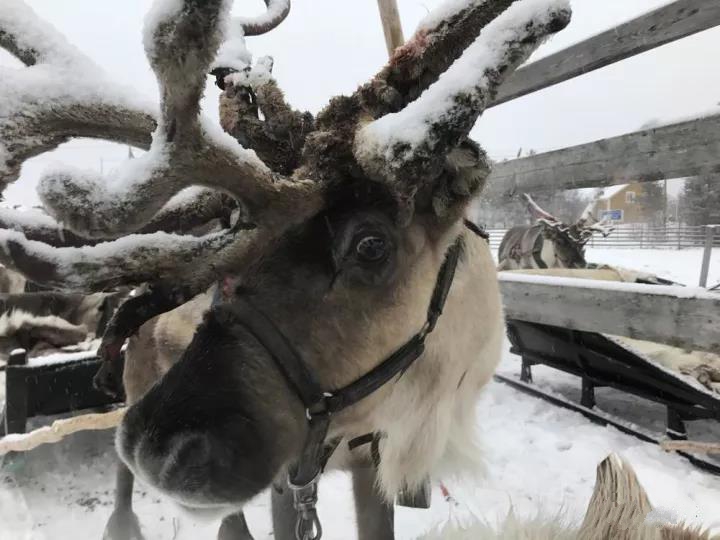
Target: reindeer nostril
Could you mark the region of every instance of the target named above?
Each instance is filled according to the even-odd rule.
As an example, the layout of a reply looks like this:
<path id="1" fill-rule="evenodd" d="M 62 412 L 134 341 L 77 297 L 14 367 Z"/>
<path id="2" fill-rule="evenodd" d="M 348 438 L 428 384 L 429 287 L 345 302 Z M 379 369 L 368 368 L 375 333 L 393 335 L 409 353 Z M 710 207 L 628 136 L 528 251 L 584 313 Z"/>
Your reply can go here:
<path id="1" fill-rule="evenodd" d="M 212 458 L 211 444 L 207 437 L 196 433 L 182 433 L 173 436 L 168 446 L 169 451 L 159 474 L 160 485 L 168 488 L 187 484 L 190 480 L 206 477 Z"/>
<path id="2" fill-rule="evenodd" d="M 211 451 L 210 444 L 207 437 L 197 434 L 191 435 L 179 435 L 181 439 L 175 452 L 177 462 L 184 467 L 195 467 L 207 465 L 211 459 Z"/>

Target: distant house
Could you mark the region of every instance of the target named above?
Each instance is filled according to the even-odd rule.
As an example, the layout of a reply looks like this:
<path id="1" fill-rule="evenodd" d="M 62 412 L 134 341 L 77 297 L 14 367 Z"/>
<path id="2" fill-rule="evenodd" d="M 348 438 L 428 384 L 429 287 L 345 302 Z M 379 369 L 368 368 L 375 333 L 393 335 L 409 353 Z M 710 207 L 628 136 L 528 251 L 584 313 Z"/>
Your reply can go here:
<path id="1" fill-rule="evenodd" d="M 628 184 L 611 186 L 604 189 L 596 203 L 595 214 L 598 219 L 606 217 L 618 223 L 649 223 L 657 219 L 658 208 L 654 208 L 644 203 L 648 198 L 648 184 L 636 182 Z"/>

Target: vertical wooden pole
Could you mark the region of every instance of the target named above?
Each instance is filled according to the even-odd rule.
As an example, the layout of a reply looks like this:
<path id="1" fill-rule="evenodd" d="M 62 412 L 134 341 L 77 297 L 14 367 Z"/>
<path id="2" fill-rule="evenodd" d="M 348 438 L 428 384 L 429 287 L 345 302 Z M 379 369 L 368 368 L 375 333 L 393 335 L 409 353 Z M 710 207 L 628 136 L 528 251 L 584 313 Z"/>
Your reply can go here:
<path id="1" fill-rule="evenodd" d="M 28 399 L 27 390 L 26 371 L 21 368 L 27 364 L 27 352 L 23 349 L 16 349 L 11 352 L 7 362 L 6 373 L 6 393 L 5 416 L 5 434 L 18 433 L 24 433 L 26 428 Z"/>
<path id="2" fill-rule="evenodd" d="M 716 226 L 712 225 L 707 225 L 705 229 L 705 242 L 699 284 L 700 287 L 706 287 L 708 277 L 711 254 L 713 246 L 713 240 Z"/>
<path id="3" fill-rule="evenodd" d="M 404 38 L 398 9 L 396 0 L 378 0 L 378 4 L 388 53 L 391 57 L 395 49 L 404 43 Z"/>
<path id="4" fill-rule="evenodd" d="M 668 406 L 667 408 L 666 435 L 673 440 L 687 440 L 687 433 L 684 421 L 679 413 L 675 410 Z"/>

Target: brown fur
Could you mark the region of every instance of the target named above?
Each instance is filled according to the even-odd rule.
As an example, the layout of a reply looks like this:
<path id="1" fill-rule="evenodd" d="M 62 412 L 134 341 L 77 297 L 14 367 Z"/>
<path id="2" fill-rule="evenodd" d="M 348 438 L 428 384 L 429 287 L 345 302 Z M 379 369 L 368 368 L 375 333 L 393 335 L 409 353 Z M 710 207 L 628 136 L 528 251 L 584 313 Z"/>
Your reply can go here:
<path id="1" fill-rule="evenodd" d="M 1 265 L 0 266 L 0 293 L 22 293 L 25 289 L 26 280 L 22 275 Z"/>
<path id="2" fill-rule="evenodd" d="M 162 376 L 180 357 L 191 340 L 194 333 L 210 303 L 212 293 L 209 291 L 196 297 L 189 302 L 144 324 L 136 335 L 129 339 L 125 357 L 125 367 L 123 379 L 128 405 L 137 402 Z"/>

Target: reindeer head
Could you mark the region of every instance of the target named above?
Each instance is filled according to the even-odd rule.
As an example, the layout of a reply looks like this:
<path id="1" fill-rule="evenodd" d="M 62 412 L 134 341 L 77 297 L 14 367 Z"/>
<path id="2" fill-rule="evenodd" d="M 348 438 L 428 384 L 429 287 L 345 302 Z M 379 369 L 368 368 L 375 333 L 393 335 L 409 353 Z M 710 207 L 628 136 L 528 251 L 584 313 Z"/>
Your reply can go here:
<path id="1" fill-rule="evenodd" d="M 579 219 L 574 223 L 570 225 L 562 222 L 552 215 L 541 208 L 528 194 L 524 194 L 527 204 L 528 211 L 533 218 L 544 227 L 543 235 L 552 242 L 557 259 L 567 268 L 583 268 L 587 266 L 584 253 L 585 246 L 594 233 L 598 232 L 606 238 L 614 228 L 603 221 L 597 221 L 592 212 L 594 205 L 594 201 L 587 206 Z"/>
<path id="2" fill-rule="evenodd" d="M 505 78 L 550 34 L 566 26 L 570 12 L 564 0 L 470 2 L 454 6 L 443 20 L 429 22 L 373 79 L 349 96 L 334 97 L 315 119 L 287 106 L 264 61 L 224 71 L 212 62 L 223 38 L 247 23 L 229 18 L 230 1 L 185 1 L 156 8 L 148 18 L 146 52 L 160 84 L 160 112 L 140 107 L 113 89 L 101 97 L 81 85 L 105 80 L 96 68 L 44 25 L 55 47 L 45 50 L 45 42 L 29 44 L 3 20 L 23 10 L 0 11 L 0 43 L 31 67 L 48 70 L 65 84 L 54 101 L 16 92 L 10 121 L 0 119 L 0 135 L 6 160 L 0 178 L 5 183 L 16 178 L 21 162 L 74 136 L 97 136 L 150 148 L 108 179 L 71 170 L 57 170 L 42 179 L 40 191 L 46 210 L 75 234 L 63 238 L 95 238 L 94 245 L 63 247 L 63 240 L 38 226 L 14 224 L 0 238 L 0 261 L 24 273 L 30 279 L 57 287 L 93 291 L 121 285 L 149 283 L 149 292 L 126 303 L 108 329 L 110 335 L 132 325 L 128 313 L 142 321 L 172 308 L 219 282 L 222 290 L 179 362 L 131 409 L 118 432 L 118 449 L 124 461 L 141 477 L 190 506 L 240 504 L 266 487 L 281 469 L 298 456 L 308 429 L 306 410 L 266 346 L 250 331 L 241 311 L 249 304 L 281 330 L 323 388 L 336 389 L 367 373 L 423 327 L 435 282 L 448 250 L 461 232 L 464 208 L 489 173 L 484 152 L 466 136 Z M 377 410 L 393 391 L 387 386 L 332 419 L 331 436 L 373 430 Z M 199 103 L 209 70 L 215 68 L 225 89 L 221 105 L 222 125 L 237 138 L 222 132 L 201 117 Z M 221 217 L 228 227 L 202 236 L 181 235 L 192 226 Z M 207 188 L 172 202 L 171 197 L 192 184 Z M 286 13 L 284 0 L 269 3 L 268 13 Z M 26 87 L 22 72 L 8 84 Z M 224 46 L 222 57 L 237 43 Z"/>

